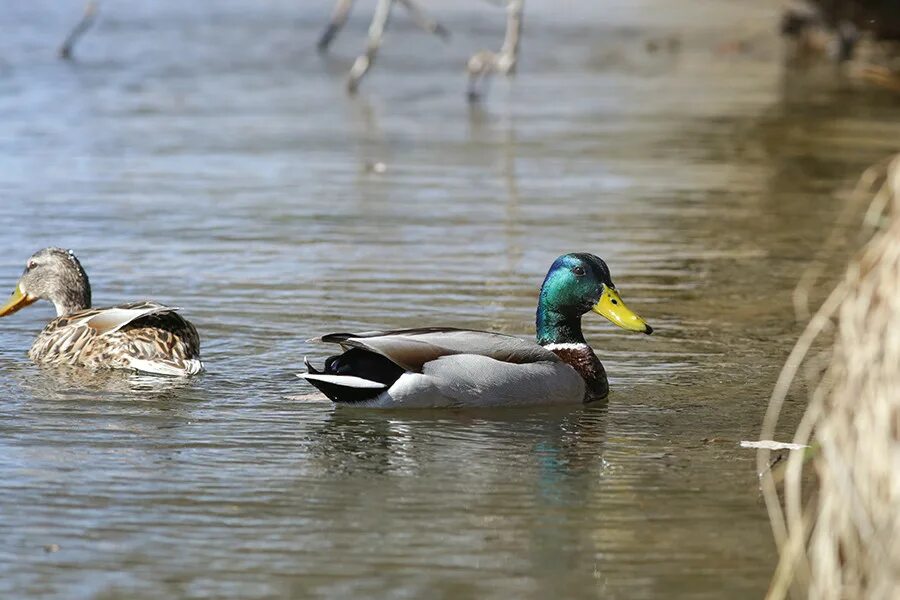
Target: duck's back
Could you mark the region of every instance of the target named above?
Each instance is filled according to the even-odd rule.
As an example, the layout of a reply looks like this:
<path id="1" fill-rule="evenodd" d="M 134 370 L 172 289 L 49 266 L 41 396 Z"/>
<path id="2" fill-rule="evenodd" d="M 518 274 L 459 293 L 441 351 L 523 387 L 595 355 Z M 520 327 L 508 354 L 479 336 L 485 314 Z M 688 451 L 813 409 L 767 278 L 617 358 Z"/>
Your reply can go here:
<path id="1" fill-rule="evenodd" d="M 145 372 L 169 375 L 190 375 L 202 370 L 200 359 L 200 339 L 195 327 L 177 313 L 175 309 L 152 302 L 142 302 L 81 311 L 52 320 L 41 332 L 32 346 L 29 355 L 36 363 L 79 366 L 96 369 L 133 369 Z"/>

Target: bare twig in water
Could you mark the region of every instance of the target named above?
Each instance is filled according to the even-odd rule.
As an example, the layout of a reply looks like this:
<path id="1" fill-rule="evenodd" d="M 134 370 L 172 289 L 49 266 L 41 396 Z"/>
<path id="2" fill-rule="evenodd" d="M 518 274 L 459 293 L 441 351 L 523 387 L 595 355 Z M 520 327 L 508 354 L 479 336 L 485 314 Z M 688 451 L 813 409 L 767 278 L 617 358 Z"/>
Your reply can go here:
<path id="1" fill-rule="evenodd" d="M 758 449 L 765 448 L 769 450 L 793 450 L 791 449 L 797 450 L 810 447 L 807 445 L 779 442 L 772 440 L 761 440 L 757 441 L 740 441 L 740 448 L 751 448 Z"/>
<path id="2" fill-rule="evenodd" d="M 352 93 L 356 91 L 361 80 L 371 67 L 377 54 L 394 2 L 399 2 L 408 12 L 416 25 L 446 41 L 449 37 L 449 31 L 437 21 L 433 19 L 421 8 L 416 0 L 379 0 L 369 28 L 367 49 L 365 54 L 358 57 L 353 65 L 348 83 L 348 90 Z M 353 6 L 354 0 L 337 0 L 330 21 L 318 42 L 317 47 L 320 52 L 325 52 L 346 23 Z"/>
<path id="3" fill-rule="evenodd" d="M 896 542 L 900 527 L 900 346 L 900 154 L 878 172 L 866 171 L 858 189 L 871 188 L 874 181 L 884 181 L 867 211 L 866 227 L 875 220 L 881 224 L 857 258 L 850 263 L 845 277 L 813 317 L 784 366 L 771 398 L 760 438 L 770 438 L 789 387 L 814 340 L 832 318 L 837 319 L 836 337 L 828 368 L 813 390 L 808 408 L 795 433 L 793 443 L 805 445 L 814 440 L 818 450 L 814 460 L 818 489 L 812 498 L 804 498 L 802 486 L 805 464 L 803 450 L 791 450 L 785 471 L 783 501 L 779 497 L 768 469 L 769 449 L 760 449 L 757 458 L 763 491 L 781 557 L 767 597 L 774 599 L 786 598 L 792 586 L 806 592 L 811 599 L 900 598 L 900 546 Z"/>
<path id="4" fill-rule="evenodd" d="M 410 14 L 416 25 L 433 34 L 445 40 L 449 38 L 449 31 L 437 21 L 428 16 L 426 12 L 421 8 L 416 0 L 378 0 L 374 14 L 368 30 L 368 39 L 366 52 L 362 55 L 358 56 L 351 69 L 347 85 L 349 93 L 355 93 L 362 79 L 366 75 L 373 64 L 379 49 L 395 2 L 399 2 Z M 346 22 L 353 4 L 353 0 L 338 0 L 330 22 L 319 41 L 318 45 L 319 51 L 325 51 Z"/>
<path id="5" fill-rule="evenodd" d="M 318 42 L 317 47 L 320 52 L 324 52 L 328 50 L 330 44 L 346 23 L 352 8 L 354 0 L 337 0 L 329 22 L 320 38 Z"/>
<path id="6" fill-rule="evenodd" d="M 524 0 L 506 0 L 507 21 L 505 37 L 499 53 L 486 50 L 478 52 L 469 59 L 467 69 L 469 77 L 468 96 L 470 102 L 475 102 L 483 95 L 489 77 L 494 73 L 506 75 L 514 74 L 517 64 L 523 24 L 523 18 Z"/>
<path id="7" fill-rule="evenodd" d="M 72 56 L 74 46 L 83 34 L 87 32 L 96 20 L 98 5 L 96 1 L 90 1 L 86 3 L 84 12 L 81 19 L 70 32 L 59 49 L 58 54 L 61 59 L 70 60 Z"/>
<path id="8" fill-rule="evenodd" d="M 395 0 L 379 0 L 368 32 L 368 40 L 366 52 L 362 55 L 358 56 L 351 69 L 347 85 L 348 90 L 351 94 L 356 92 L 360 82 L 371 67 L 377 55 L 378 50 L 381 44 L 384 32 L 390 17 L 391 11 Z"/>
<path id="9" fill-rule="evenodd" d="M 413 0 L 398 0 L 407 10 L 415 24 L 426 31 L 435 35 L 445 41 L 449 40 L 450 32 L 442 24 L 432 18 Z"/>

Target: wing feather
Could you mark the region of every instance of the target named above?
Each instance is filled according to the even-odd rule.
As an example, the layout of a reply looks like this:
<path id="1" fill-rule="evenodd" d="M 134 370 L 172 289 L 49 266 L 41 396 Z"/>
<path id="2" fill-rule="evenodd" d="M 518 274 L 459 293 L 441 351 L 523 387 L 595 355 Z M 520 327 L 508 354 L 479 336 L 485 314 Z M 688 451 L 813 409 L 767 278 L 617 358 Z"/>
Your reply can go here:
<path id="1" fill-rule="evenodd" d="M 153 302 L 141 302 L 143 303 L 125 304 L 99 310 L 72 323 L 73 326 L 83 324 L 93 329 L 102 335 L 116 332 L 126 325 L 137 319 L 155 314 L 174 312 L 180 309 L 176 307 L 169 307 Z"/>
<path id="2" fill-rule="evenodd" d="M 344 333 L 328 334 L 320 338 L 322 342 L 338 344 L 345 348 L 359 348 L 380 354 L 408 371 L 420 372 L 425 364 L 445 356 L 467 354 L 486 356 L 500 362 L 516 364 L 525 364 L 542 361 L 549 362 L 559 362 L 558 356 L 535 343 L 509 335 L 475 330 L 448 328 L 421 328 L 380 332 L 366 332 L 358 334 Z"/>

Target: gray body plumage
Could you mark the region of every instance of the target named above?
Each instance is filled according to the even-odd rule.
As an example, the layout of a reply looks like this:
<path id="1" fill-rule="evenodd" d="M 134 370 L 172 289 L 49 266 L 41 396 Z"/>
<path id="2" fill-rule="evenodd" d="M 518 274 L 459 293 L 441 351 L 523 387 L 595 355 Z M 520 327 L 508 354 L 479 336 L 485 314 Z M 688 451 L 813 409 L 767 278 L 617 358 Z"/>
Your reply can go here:
<path id="1" fill-rule="evenodd" d="M 511 364 L 485 356 L 465 354 L 441 357 L 424 365 L 421 373 L 406 372 L 388 389 L 372 400 L 360 405 L 377 408 L 406 407 L 414 408 L 443 407 L 501 407 L 582 403 L 586 387 L 584 381 L 571 367 L 560 361 L 539 361 L 531 363 Z"/>
<path id="2" fill-rule="evenodd" d="M 381 385 L 381 391 L 353 405 L 380 408 L 468 407 L 515 406 L 582 403 L 585 397 L 585 383 L 581 376 L 552 352 L 535 343 L 511 336 L 488 332 L 444 328 L 327 335 L 321 341 L 340 344 L 345 350 L 356 348 L 379 354 L 405 370 L 391 385 Z M 316 374 L 312 372 L 299 375 L 312 382 L 327 382 L 358 388 L 372 388 L 373 382 L 350 376 Z"/>

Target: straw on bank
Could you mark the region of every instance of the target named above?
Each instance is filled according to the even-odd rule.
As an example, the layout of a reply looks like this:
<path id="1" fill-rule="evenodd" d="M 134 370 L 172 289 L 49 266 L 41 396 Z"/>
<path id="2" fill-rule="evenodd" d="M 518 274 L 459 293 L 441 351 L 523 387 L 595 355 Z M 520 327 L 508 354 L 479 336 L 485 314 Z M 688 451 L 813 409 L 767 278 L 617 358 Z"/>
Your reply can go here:
<path id="1" fill-rule="evenodd" d="M 762 487 L 781 558 L 767 597 L 780 600 L 790 593 L 817 599 L 879 599 L 900 598 L 900 154 L 883 167 L 881 184 L 867 212 L 867 221 L 875 224 L 874 233 L 856 258 L 849 264 L 844 278 L 813 317 L 782 369 L 765 419 L 761 439 L 772 439 L 784 398 L 815 339 L 824 331 L 833 328 L 834 336 L 826 368 L 811 391 L 809 405 L 794 435 L 794 444 L 812 444 L 813 461 L 804 460 L 809 451 L 798 449 L 790 451 L 780 497 L 768 466 L 770 450 L 761 449 L 757 455 Z"/>

